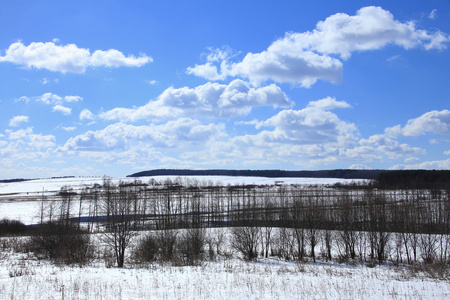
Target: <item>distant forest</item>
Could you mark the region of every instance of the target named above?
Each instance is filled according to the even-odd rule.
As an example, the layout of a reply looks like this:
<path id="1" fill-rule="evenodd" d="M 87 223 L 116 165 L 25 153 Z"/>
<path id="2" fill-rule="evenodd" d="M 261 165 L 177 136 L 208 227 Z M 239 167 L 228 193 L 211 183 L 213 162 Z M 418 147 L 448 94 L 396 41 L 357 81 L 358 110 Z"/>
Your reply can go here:
<path id="1" fill-rule="evenodd" d="M 439 188 L 450 189 L 450 170 L 398 170 L 394 171 L 386 170 L 359 170 L 343 169 L 327 170 L 307 171 L 303 170 L 299 171 L 277 170 L 241 170 L 221 169 L 201 170 L 179 169 L 157 169 L 139 172 L 126 176 L 130 177 L 174 176 L 232 176 L 255 177 L 280 178 L 331 178 L 354 179 L 362 179 L 375 180 L 372 184 L 373 187 L 394 189 L 399 188 L 414 189 L 432 189 Z M 13 179 L 0 180 L 0 183 L 8 183 L 32 180 L 19 178 Z M 63 177 L 51 177 L 54 178 L 72 178 L 75 176 L 65 176 Z"/>
<path id="2" fill-rule="evenodd" d="M 393 171 L 383 172 L 378 175 L 376 179 L 376 183 L 379 187 L 393 189 L 403 188 L 414 189 L 450 189 L 450 170 L 403 170 L 399 171 Z"/>
<path id="3" fill-rule="evenodd" d="M 415 188 L 419 189 L 450 188 L 450 170 L 399 170 L 395 171 L 385 170 L 358 170 L 342 169 L 328 170 L 306 171 L 268 170 L 231 170 L 223 169 L 201 170 L 177 169 L 155 169 L 132 174 L 126 177 L 163 176 L 244 176 L 248 177 L 289 178 L 331 178 L 354 179 L 367 179 L 374 180 L 371 186 L 381 188 L 406 188 L 408 189 Z"/>
<path id="4" fill-rule="evenodd" d="M 234 170 L 222 169 L 200 170 L 178 169 L 156 169 L 154 170 L 144 171 L 132 174 L 126 177 L 162 176 L 233 176 L 256 177 L 281 178 L 281 177 L 288 178 L 332 178 L 355 179 L 376 179 L 379 174 L 387 170 L 359 170 L 343 169 L 327 170 L 307 171 L 303 170 L 299 171 L 275 170 Z"/>

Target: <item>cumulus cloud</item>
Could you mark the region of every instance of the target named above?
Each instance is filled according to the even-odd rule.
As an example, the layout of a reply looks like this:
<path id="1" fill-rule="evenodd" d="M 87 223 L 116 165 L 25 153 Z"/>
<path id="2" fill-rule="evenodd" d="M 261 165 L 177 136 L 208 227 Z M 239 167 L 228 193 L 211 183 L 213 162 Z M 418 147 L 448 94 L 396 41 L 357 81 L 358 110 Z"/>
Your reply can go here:
<path id="1" fill-rule="evenodd" d="M 361 139 L 358 143 L 364 147 L 370 147 L 382 155 L 392 159 L 401 157 L 405 157 L 409 158 L 414 157 L 425 154 L 425 151 L 421 148 L 417 147 L 413 147 L 407 144 L 403 143 L 403 144 L 396 140 L 389 137 L 384 134 L 377 134 L 372 136 L 367 139 Z"/>
<path id="2" fill-rule="evenodd" d="M 415 47 L 421 46 L 428 50 L 433 49 L 444 49 L 448 40 L 447 36 L 441 32 L 430 33 L 425 30 L 417 29 L 413 21 L 403 23 L 394 19 L 393 15 L 380 7 L 375 7 L 371 6 L 362 8 L 353 16 L 341 13 L 336 14 L 329 17 L 324 21 L 319 21 L 314 32 L 288 34 L 289 40 L 294 45 L 299 45 L 304 44 L 306 48 L 315 50 L 321 53 L 333 54 L 337 54 L 346 59 L 350 57 L 352 52 L 359 51 L 376 50 L 390 44 L 394 44 L 409 49 Z"/>
<path id="3" fill-rule="evenodd" d="M 111 68 L 120 67 L 140 67 L 152 61 L 152 58 L 142 53 L 138 58 L 132 55 L 126 56 L 121 52 L 115 49 L 105 50 L 96 50 L 91 54 L 90 49 L 80 48 L 76 44 L 58 45 L 53 42 L 33 42 L 26 46 L 20 41 L 10 45 L 6 51 L 4 56 L 0 56 L 0 62 L 9 62 L 30 68 L 45 69 L 56 72 L 67 73 L 84 73 L 88 67 L 107 67 Z"/>
<path id="4" fill-rule="evenodd" d="M 436 49 L 444 49 L 449 40 L 447 35 L 439 31 L 431 33 L 425 30 L 417 29 L 414 21 L 404 22 L 396 21 L 390 12 L 378 7 L 362 7 L 352 16 L 342 13 L 335 14 L 317 23 L 316 28 L 312 31 L 300 33 L 289 32 L 283 37 L 272 43 L 266 50 L 259 53 L 248 53 L 242 61 L 233 63 L 229 61 L 229 56 L 219 55 L 208 57 L 205 64 L 188 68 L 187 73 L 203 77 L 212 80 L 222 80 L 229 76 L 239 76 L 247 78 L 255 84 L 269 80 L 299 84 L 304 87 L 309 87 L 319 80 L 324 80 L 336 83 L 341 81 L 342 77 L 343 62 L 332 55 L 339 55 L 342 60 L 350 59 L 352 52 L 361 51 L 377 50 L 389 45 L 396 45 L 407 49 L 421 47 L 427 50 Z M 215 51 L 220 54 L 224 52 Z"/>
<path id="5" fill-rule="evenodd" d="M 304 87 L 309 87 L 315 83 L 319 79 L 329 81 L 335 83 L 339 83 L 342 79 L 342 73 L 343 65 L 339 60 L 326 55 L 317 54 L 311 51 L 306 51 L 292 52 L 288 49 L 273 49 L 269 47 L 268 51 L 254 54 L 250 53 L 245 56 L 242 62 L 234 64 L 230 69 L 229 74 L 232 76 L 241 76 L 247 78 L 256 85 L 268 80 L 273 80 L 277 82 L 287 82 L 299 84 Z"/>
<path id="6" fill-rule="evenodd" d="M 284 110 L 264 122 L 262 126 L 268 126 L 276 128 L 270 136 L 272 141 L 288 141 L 294 143 L 309 144 L 332 143 L 339 143 L 343 145 L 354 141 L 358 130 L 354 124 L 340 120 L 338 116 L 332 112 L 315 107 L 310 106 L 301 110 Z"/>
<path id="7" fill-rule="evenodd" d="M 59 112 L 63 114 L 64 115 L 71 115 L 72 109 L 67 107 L 65 107 L 61 105 L 55 105 L 52 109 L 53 112 Z"/>
<path id="8" fill-rule="evenodd" d="M 323 99 L 309 102 L 304 109 L 296 110 L 283 110 L 272 117 L 262 121 L 255 120 L 244 122 L 235 122 L 236 125 L 253 125 L 260 131 L 255 134 L 248 134 L 231 138 L 227 143 L 222 142 L 205 151 L 216 151 L 209 156 L 222 160 L 242 158 L 248 164 L 262 162 L 273 162 L 277 164 L 296 164 L 304 168 L 307 167 L 322 166 L 335 163 L 350 162 L 355 166 L 361 166 L 369 162 L 402 159 L 406 162 L 417 161 L 417 157 L 426 154 L 424 149 L 400 142 L 394 138 L 385 134 L 378 134 L 365 138 L 360 138 L 356 125 L 341 119 L 338 115 L 329 110 L 339 108 L 348 108 L 352 106 L 344 101 L 338 101 L 330 96 Z"/>
<path id="9" fill-rule="evenodd" d="M 145 105 L 137 108 L 116 108 L 100 114 L 100 118 L 111 120 L 135 121 L 143 119 L 150 120 L 156 118 L 170 118 L 196 116 L 201 116 L 227 118 L 246 114 L 250 113 L 253 107 L 267 106 L 278 107 L 290 107 L 295 104 L 288 99 L 287 95 L 277 86 L 273 84 L 258 88 L 249 87 L 249 84 L 239 79 L 237 79 L 228 84 L 209 83 L 193 88 L 184 87 L 182 88 L 175 88 L 171 87 L 167 89 L 155 100 L 151 101 Z"/>
<path id="10" fill-rule="evenodd" d="M 94 120 L 95 118 L 94 114 L 89 110 L 88 109 L 84 109 L 80 112 L 79 119 L 82 121 L 87 121 Z"/>
<path id="11" fill-rule="evenodd" d="M 408 169 L 416 170 L 417 169 L 440 170 L 449 170 L 450 168 L 450 159 L 445 160 L 427 161 L 421 163 L 415 164 L 400 164 L 396 165 L 389 169 L 397 170 Z"/>
<path id="12" fill-rule="evenodd" d="M 393 136 L 419 136 L 424 134 L 428 132 L 436 134 L 445 135 L 450 135 L 450 111 L 448 110 L 436 111 L 438 110 L 434 110 L 424 114 L 417 118 L 408 120 L 407 124 L 403 128 L 400 124 L 386 129 L 386 134 Z"/>
<path id="13" fill-rule="evenodd" d="M 8 140 L 12 141 L 10 142 L 8 147 L 17 151 L 20 149 L 24 150 L 24 148 L 27 150 L 40 150 L 47 149 L 51 148 L 55 146 L 55 137 L 52 135 L 48 135 L 36 134 L 33 132 L 33 128 L 29 127 L 28 128 L 15 131 L 11 130 L 6 130 Z"/>
<path id="14" fill-rule="evenodd" d="M 327 163 L 338 160 L 339 149 L 355 146 L 358 139 L 359 132 L 354 124 L 342 120 L 327 109 L 338 107 L 350 107 L 345 102 L 333 100 L 327 98 L 316 101 L 311 101 L 308 106 L 300 110 L 283 110 L 265 121 L 241 122 L 245 125 L 254 124 L 260 131 L 255 134 L 248 134 L 231 138 L 227 143 L 221 142 L 205 151 L 215 152 L 210 154 L 215 158 L 223 161 L 241 159 L 248 164 L 266 162 L 276 163 L 297 164 L 303 167 L 321 163 Z M 322 105 L 320 104 L 333 103 L 333 105 Z"/>
<path id="15" fill-rule="evenodd" d="M 308 107 L 319 108 L 317 109 L 325 110 L 329 110 L 339 108 L 351 108 L 351 105 L 344 101 L 338 101 L 333 97 L 328 97 L 323 99 L 309 102 Z"/>
<path id="16" fill-rule="evenodd" d="M 225 71 L 228 67 L 228 63 L 229 59 L 235 55 L 230 47 L 224 47 L 220 49 L 218 48 L 215 49 L 211 47 L 209 49 L 208 47 L 209 53 L 202 56 L 206 56 L 207 63 L 202 65 L 197 65 L 197 64 L 193 67 L 188 67 L 186 73 L 194 75 L 205 78 L 209 80 L 223 80 L 229 75 Z M 220 63 L 221 74 L 219 74 L 218 67 L 213 63 Z"/>
<path id="17" fill-rule="evenodd" d="M 11 127 L 17 127 L 21 125 L 22 123 L 26 123 L 29 122 L 29 118 L 30 117 L 21 115 L 19 116 L 15 116 L 10 120 L 9 125 Z"/>
<path id="18" fill-rule="evenodd" d="M 151 124 L 143 126 L 132 125 L 121 122 L 110 125 L 103 129 L 91 131 L 72 137 L 56 151 L 102 161 L 141 166 L 146 163 L 163 165 L 172 167 L 177 164 L 201 167 L 204 162 L 211 162 L 216 166 L 238 165 L 255 166 L 263 164 L 290 165 L 295 164 L 302 168 L 314 167 L 346 162 L 358 168 L 371 162 L 402 159 L 407 165 L 418 161 L 418 156 L 425 154 L 423 149 L 399 142 L 395 137 L 385 134 L 378 134 L 362 139 L 355 124 L 342 119 L 332 110 L 340 108 L 345 109 L 351 108 L 351 104 L 329 97 L 315 101 L 311 101 L 302 109 L 285 109 L 264 120 L 237 121 L 233 124 L 240 126 L 254 125 L 257 133 L 249 134 L 228 135 L 224 124 L 206 124 L 190 118 L 176 118 L 162 124 Z M 182 102 L 190 98 L 194 107 L 198 96 L 186 98 L 169 97 L 165 105 L 177 103 L 182 106 Z M 194 95 L 194 89 L 177 91 L 184 95 L 188 91 Z"/>
<path id="19" fill-rule="evenodd" d="M 23 96 L 16 100 L 16 102 L 23 102 L 28 103 L 32 101 L 43 103 L 49 105 L 53 104 L 54 105 L 62 105 L 63 103 L 78 102 L 83 101 L 83 97 L 74 95 L 70 95 L 62 97 L 56 94 L 50 93 L 44 93 L 43 95 L 39 96 L 31 97 Z"/>
<path id="20" fill-rule="evenodd" d="M 189 145 L 195 145 L 199 143 L 204 143 L 211 139 L 216 139 L 225 136 L 225 129 L 223 124 L 213 124 L 203 125 L 199 121 L 186 118 L 176 120 L 167 122 L 166 124 L 159 125 L 137 126 L 121 123 L 112 124 L 101 130 L 95 131 L 89 131 L 84 134 L 71 138 L 66 142 L 64 146 L 59 148 L 59 151 L 113 151 L 118 150 L 123 151 L 137 145 L 155 148 L 177 148 Z"/>

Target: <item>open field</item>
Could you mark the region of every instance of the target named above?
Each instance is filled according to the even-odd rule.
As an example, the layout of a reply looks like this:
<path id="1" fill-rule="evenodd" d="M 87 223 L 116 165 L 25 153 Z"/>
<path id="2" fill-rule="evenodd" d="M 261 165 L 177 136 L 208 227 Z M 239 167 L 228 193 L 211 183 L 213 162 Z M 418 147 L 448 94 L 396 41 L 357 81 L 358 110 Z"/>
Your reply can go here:
<path id="1" fill-rule="evenodd" d="M 108 234 L 101 223 L 90 226 L 90 259 L 81 266 L 54 262 L 31 251 L 27 243 L 28 237 L 0 237 L 0 294 L 3 299 L 261 299 L 449 299 L 450 293 L 448 234 L 421 234 L 413 232 L 383 232 L 380 239 L 369 232 L 352 230 L 348 233 L 342 228 L 316 230 L 303 221 L 294 226 L 273 228 L 262 222 L 260 207 L 270 199 L 277 209 L 267 211 L 280 217 L 286 212 L 308 212 L 305 208 L 292 211 L 298 201 L 307 204 L 306 199 L 323 199 L 316 191 L 322 191 L 333 204 L 343 196 L 349 196 L 348 192 L 324 188 L 345 180 L 325 179 L 207 178 L 198 180 L 170 178 L 172 189 L 156 184 L 150 186 L 137 184 L 118 186 L 120 180 L 133 183 L 134 179 L 113 179 L 110 184 L 119 188 L 117 196 L 122 202 L 134 195 L 148 195 L 147 210 L 157 206 L 160 211 L 148 212 L 134 222 L 158 224 L 161 230 L 136 232 L 129 236 L 132 241 L 126 252 L 124 268 L 116 268 L 111 246 L 104 238 Z M 6 184 L 0 185 L 0 218 L 16 219 L 28 224 L 37 224 L 48 219 L 48 212 L 51 207 L 55 220 L 67 212 L 68 217 L 95 216 L 93 209 L 92 187 L 103 184 L 103 178 L 76 178 Z M 165 227 L 172 224 L 206 227 L 201 231 L 205 236 L 200 261 L 188 266 L 182 254 L 168 262 L 160 261 L 147 262 L 137 261 L 134 255 L 141 237 L 166 231 Z M 245 261 L 245 255 L 234 246 L 236 231 L 232 228 L 209 228 L 216 218 L 230 222 L 240 222 L 251 228 L 255 227 L 248 220 L 259 220 L 261 226 L 255 246 L 256 258 Z M 389 192 L 388 205 L 400 203 L 403 196 L 424 201 L 436 198 L 427 192 L 399 192 Z M 380 262 L 370 254 L 374 240 L 385 242 Z M 359 200 L 374 194 L 351 190 L 351 199 L 356 199 L 358 210 L 362 207 Z M 351 234 L 355 258 L 346 257 L 346 234 Z M 422 260 L 429 249 L 425 247 L 431 240 L 433 263 L 424 264 Z M 417 247 L 413 263 L 412 250 L 403 248 L 403 237 L 408 237 L 407 246 Z M 184 239 L 193 229 L 176 229 L 177 236 Z M 183 190 L 172 182 L 192 183 L 190 189 Z M 305 239 L 302 245 L 304 252 L 299 259 L 300 235 Z M 60 194 L 61 188 L 73 187 L 70 194 Z M 448 194 L 443 193 L 438 196 L 445 205 Z M 226 195 L 233 197 L 233 203 L 221 200 Z M 197 211 L 191 210 L 194 203 L 198 203 Z M 316 252 L 315 257 L 310 256 L 312 247 Z M 227 213 L 222 216 L 221 210 L 226 208 Z M 176 243 L 181 248 L 183 239 Z M 440 206 L 433 205 L 433 212 Z M 332 258 L 327 257 L 328 249 Z M 293 222 L 290 216 L 286 221 Z M 298 224 L 306 225 L 299 229 Z"/>
<path id="2" fill-rule="evenodd" d="M 105 178 L 101 177 L 79 177 L 75 178 L 42 179 L 10 183 L 0 183 L 0 219 L 6 218 L 19 220 L 27 225 L 38 223 L 40 221 L 39 212 L 42 199 L 44 195 L 46 201 L 58 200 L 58 198 L 54 198 L 64 186 L 70 186 L 74 192 L 78 193 L 87 187 L 91 187 L 97 184 L 102 185 Z M 273 185 L 276 183 L 290 185 L 290 184 L 311 185 L 332 185 L 339 182 L 343 183 L 360 182 L 361 180 L 340 179 L 332 178 L 280 178 L 246 177 L 214 176 L 196 176 L 190 178 L 200 182 L 208 182 L 212 184 L 219 183 L 223 185 Z M 163 183 L 166 179 L 175 180 L 180 177 L 174 176 L 156 176 L 154 177 L 142 177 L 138 179 L 145 183 L 152 179 Z M 137 178 L 124 177 L 122 178 L 110 178 L 113 184 L 118 184 L 119 182 L 132 183 Z M 74 215 L 78 215 L 78 206 L 74 205 Z M 190 177 L 182 177 L 185 179 Z"/>
<path id="3" fill-rule="evenodd" d="M 380 266 L 370 267 L 359 264 L 352 265 L 333 263 L 303 263 L 287 262 L 273 258 L 261 259 L 256 262 L 246 262 L 235 258 L 204 262 L 201 266 L 173 266 L 165 264 L 135 265 L 131 264 L 124 268 L 107 268 L 102 260 L 97 260 L 83 267 L 55 265 L 47 261 L 37 260 L 30 254 L 19 254 L 4 250 L 1 254 L 0 271 L 0 293 L 3 299 L 448 299 L 450 295 L 450 284 L 448 278 L 443 277 L 437 270 L 429 270 L 417 268 Z"/>

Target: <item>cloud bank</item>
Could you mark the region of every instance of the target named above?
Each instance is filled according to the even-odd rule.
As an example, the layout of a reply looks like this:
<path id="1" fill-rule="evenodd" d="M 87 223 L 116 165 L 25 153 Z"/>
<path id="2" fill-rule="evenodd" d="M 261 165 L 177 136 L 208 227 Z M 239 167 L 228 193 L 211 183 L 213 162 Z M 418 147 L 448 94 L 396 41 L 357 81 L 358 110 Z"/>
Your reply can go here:
<path id="1" fill-rule="evenodd" d="M 20 41 L 10 45 L 6 51 L 4 56 L 0 56 L 0 62 L 8 62 L 27 67 L 27 68 L 44 69 L 56 72 L 67 73 L 84 73 L 88 68 L 101 67 L 115 68 L 120 67 L 140 67 L 154 60 L 149 56 L 142 54 L 138 57 L 132 55 L 126 56 L 121 52 L 115 49 L 103 50 L 97 50 L 91 53 L 89 49 L 81 48 L 74 44 L 58 45 L 52 42 L 33 42 L 26 46 Z"/>
<path id="2" fill-rule="evenodd" d="M 171 87 L 167 89 L 155 100 L 151 101 L 145 105 L 137 108 L 117 108 L 101 113 L 99 116 L 104 119 L 110 120 L 133 121 L 158 119 L 195 116 L 200 117 L 223 118 L 228 118 L 245 115 L 249 114 L 254 107 L 270 106 L 275 108 L 282 107 L 292 107 L 294 104 L 280 88 L 273 84 L 264 87 L 254 88 L 247 83 L 237 78 L 228 84 L 209 83 L 193 88 L 184 87 L 182 88 L 175 88 Z"/>

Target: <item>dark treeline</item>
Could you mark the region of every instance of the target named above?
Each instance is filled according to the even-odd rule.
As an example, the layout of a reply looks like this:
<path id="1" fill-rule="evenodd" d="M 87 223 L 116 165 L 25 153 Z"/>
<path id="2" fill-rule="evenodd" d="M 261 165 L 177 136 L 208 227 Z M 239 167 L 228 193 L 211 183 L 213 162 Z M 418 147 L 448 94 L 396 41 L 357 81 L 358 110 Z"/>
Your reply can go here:
<path id="1" fill-rule="evenodd" d="M 129 177 L 160 176 L 233 176 L 256 177 L 281 178 L 281 177 L 290 178 L 304 177 L 315 178 L 332 178 L 355 179 L 374 179 L 382 172 L 387 172 L 384 170 L 356 170 L 344 169 L 328 170 L 306 171 L 307 170 L 299 171 L 277 170 L 232 170 L 222 169 L 200 170 L 178 169 L 157 169 L 153 170 L 143 171 L 126 176 Z"/>
<path id="2" fill-rule="evenodd" d="M 403 170 L 399 171 L 395 171 L 383 172 L 379 174 L 376 178 L 377 185 L 381 188 L 398 189 L 396 188 L 405 189 L 412 189 L 410 188 L 419 189 L 441 189 L 450 188 L 450 170 Z"/>
<path id="3" fill-rule="evenodd" d="M 21 182 L 30 180 L 31 179 L 16 178 L 14 179 L 8 179 L 0 180 L 0 183 L 10 183 Z"/>

